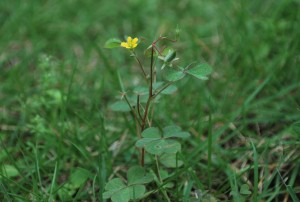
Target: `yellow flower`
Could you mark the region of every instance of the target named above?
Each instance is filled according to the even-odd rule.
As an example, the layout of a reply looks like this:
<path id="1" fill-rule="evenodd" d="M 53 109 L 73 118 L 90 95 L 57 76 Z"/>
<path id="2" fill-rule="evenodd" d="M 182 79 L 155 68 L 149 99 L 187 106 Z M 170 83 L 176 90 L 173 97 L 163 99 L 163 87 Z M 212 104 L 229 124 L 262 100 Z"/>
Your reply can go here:
<path id="1" fill-rule="evenodd" d="M 136 48 L 138 44 L 137 45 L 138 39 L 139 38 L 134 38 L 133 40 L 130 36 L 127 38 L 127 42 L 123 42 L 121 43 L 121 47 L 127 48 L 128 49 L 132 49 Z"/>

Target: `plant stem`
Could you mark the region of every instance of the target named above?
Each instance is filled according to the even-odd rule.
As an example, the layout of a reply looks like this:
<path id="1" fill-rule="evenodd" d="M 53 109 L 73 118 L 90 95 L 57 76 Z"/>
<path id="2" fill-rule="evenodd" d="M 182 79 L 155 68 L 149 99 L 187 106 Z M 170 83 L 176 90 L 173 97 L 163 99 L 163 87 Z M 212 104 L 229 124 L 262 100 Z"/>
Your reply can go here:
<path id="1" fill-rule="evenodd" d="M 147 82 L 147 75 L 143 67 L 141 62 L 133 50 L 132 53 L 134 57 L 138 63 L 140 68 L 142 71 L 144 77 Z"/>
<path id="2" fill-rule="evenodd" d="M 134 109 L 129 102 L 128 98 L 127 97 L 125 93 L 124 98 L 126 102 L 130 108 L 134 118 L 139 125 L 140 127 L 141 125 L 141 124 L 138 118 Z"/>
<path id="3" fill-rule="evenodd" d="M 154 47 L 152 46 L 151 50 L 151 54 L 150 71 L 150 79 L 149 92 L 149 96 L 147 101 L 143 118 L 142 117 L 141 132 L 143 132 L 145 130 L 148 117 L 150 105 L 153 98 L 153 70 L 154 52 Z M 146 149 L 142 148 L 141 155 L 141 161 L 140 163 L 143 168 L 144 166 L 145 150 Z"/>
<path id="4" fill-rule="evenodd" d="M 153 88 L 153 62 L 154 58 L 153 56 L 154 52 L 154 48 L 152 45 L 151 52 L 151 56 L 150 71 L 150 82 L 149 95 L 149 99 L 152 98 Z"/>
<path id="5" fill-rule="evenodd" d="M 154 98 L 160 94 L 161 92 L 174 83 L 175 82 L 170 82 L 168 83 L 164 86 L 158 91 L 153 95 L 153 99 Z"/>
<path id="6" fill-rule="evenodd" d="M 159 164 L 157 155 L 155 155 L 155 157 L 157 172 L 158 179 L 161 185 L 162 183 L 163 185 L 163 181 L 160 174 Z M 168 202 L 170 202 L 170 200 L 166 191 L 165 190 L 163 186 L 161 190 L 164 196 Z"/>
<path id="7" fill-rule="evenodd" d="M 156 165 L 158 178 L 161 184 L 162 183 L 163 183 L 160 173 L 159 168 L 158 158 L 156 154 L 155 157 Z"/>
<path id="8" fill-rule="evenodd" d="M 149 95 L 149 97 L 147 101 L 144 114 L 141 126 L 141 132 L 143 132 L 145 130 L 147 118 L 149 110 L 150 105 L 152 98 L 153 97 Z M 141 155 L 141 163 L 140 163 L 143 168 L 144 166 L 144 162 L 145 150 L 146 149 L 142 148 Z"/>
<path id="9" fill-rule="evenodd" d="M 142 118 L 140 110 L 140 95 L 137 95 L 137 111 L 140 119 L 142 119 Z"/>

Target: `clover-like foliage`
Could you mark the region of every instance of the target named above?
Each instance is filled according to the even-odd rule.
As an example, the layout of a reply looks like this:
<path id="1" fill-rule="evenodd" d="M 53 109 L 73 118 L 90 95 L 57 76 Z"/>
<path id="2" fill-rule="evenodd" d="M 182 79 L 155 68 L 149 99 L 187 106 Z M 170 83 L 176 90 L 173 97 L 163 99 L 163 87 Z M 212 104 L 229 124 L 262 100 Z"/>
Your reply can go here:
<path id="1" fill-rule="evenodd" d="M 134 166 L 129 169 L 127 173 L 127 182 L 125 182 L 120 178 L 115 178 L 111 180 L 106 184 L 105 189 L 106 190 L 103 194 L 103 198 L 106 199 L 110 198 L 114 202 L 127 202 L 131 200 L 134 200 L 142 198 L 146 190 L 144 184 L 151 182 L 153 180 L 153 176 L 150 174 L 145 174 L 145 169 L 139 166 Z"/>
<path id="2" fill-rule="evenodd" d="M 164 153 L 170 154 L 174 154 L 181 150 L 181 144 L 177 141 L 173 139 L 176 138 L 185 138 L 189 137 L 189 133 L 181 131 L 180 127 L 176 126 L 168 126 L 164 128 L 163 129 L 161 133 L 158 128 L 154 127 L 147 128 L 147 129 L 142 132 L 142 139 L 141 139 L 136 142 L 136 146 L 140 148 L 144 147 L 146 151 L 151 154 L 156 155 L 161 155 Z"/>

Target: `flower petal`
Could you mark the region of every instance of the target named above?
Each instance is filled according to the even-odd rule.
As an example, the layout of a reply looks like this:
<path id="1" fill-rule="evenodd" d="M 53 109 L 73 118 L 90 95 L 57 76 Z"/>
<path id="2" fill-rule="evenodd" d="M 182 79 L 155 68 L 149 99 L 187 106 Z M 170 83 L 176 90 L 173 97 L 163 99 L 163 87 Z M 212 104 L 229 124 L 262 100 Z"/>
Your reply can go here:
<path id="1" fill-rule="evenodd" d="M 129 36 L 127 39 L 127 43 L 130 44 L 132 43 L 132 38 Z"/>
<path id="2" fill-rule="evenodd" d="M 128 49 L 129 48 L 130 48 L 128 44 L 129 43 L 123 42 L 121 43 L 121 47 L 124 47 Z"/>
<path id="3" fill-rule="evenodd" d="M 137 37 L 132 40 L 132 44 L 136 44 L 138 42 L 138 38 Z"/>

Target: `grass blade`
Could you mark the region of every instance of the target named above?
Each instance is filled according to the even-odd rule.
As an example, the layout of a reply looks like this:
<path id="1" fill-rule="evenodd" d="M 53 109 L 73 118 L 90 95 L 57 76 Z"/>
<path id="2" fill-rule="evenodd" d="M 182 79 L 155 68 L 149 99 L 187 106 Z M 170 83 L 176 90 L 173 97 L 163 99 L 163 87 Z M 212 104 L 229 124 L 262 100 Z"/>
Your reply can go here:
<path id="1" fill-rule="evenodd" d="M 254 167 L 254 181 L 253 186 L 254 190 L 253 195 L 253 201 L 256 202 L 258 201 L 258 181 L 259 177 L 258 170 L 258 158 L 257 151 L 253 142 L 250 139 L 253 151 Z"/>

